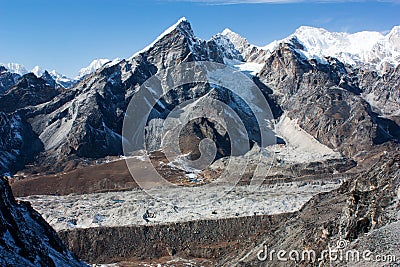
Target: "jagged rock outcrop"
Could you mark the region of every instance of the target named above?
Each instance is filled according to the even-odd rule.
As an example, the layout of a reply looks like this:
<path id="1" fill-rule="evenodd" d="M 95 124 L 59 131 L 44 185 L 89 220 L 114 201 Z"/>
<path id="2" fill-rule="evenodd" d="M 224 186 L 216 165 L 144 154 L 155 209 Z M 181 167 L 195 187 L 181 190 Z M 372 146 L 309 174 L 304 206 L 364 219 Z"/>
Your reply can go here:
<path id="1" fill-rule="evenodd" d="M 4 66 L 0 66 L 0 96 L 3 94 L 10 88 L 15 84 L 16 84 L 18 80 L 21 76 L 19 74 L 13 73 L 7 70 Z"/>
<path id="2" fill-rule="evenodd" d="M 60 240 L 55 232 L 35 210 L 31 207 L 29 203 L 22 202 L 18 202 L 14 199 L 7 181 L 4 178 L 0 178 L 0 265 L 3 266 L 60 266 L 72 266 L 76 267 L 81 266 L 88 266 L 84 263 L 79 261 L 64 245 Z"/>
<path id="3" fill-rule="evenodd" d="M 48 73 L 44 76 L 50 76 L 52 80 L 56 81 L 55 82 L 55 86 L 53 87 L 60 88 L 69 88 L 73 85 L 79 80 L 77 79 L 73 79 L 66 77 L 66 76 L 59 73 L 55 70 L 49 71 L 46 70 L 37 65 L 32 69 L 29 71 L 26 69 L 24 65 L 16 63 L 8 63 L 6 64 L 0 64 L 1 66 L 0 67 L 6 68 L 8 71 L 14 75 L 18 75 L 18 77 L 20 77 L 26 74 L 31 73 L 35 74 L 38 78 L 42 76 L 47 72 Z M 82 77 L 77 77 L 80 78 Z"/>
<path id="4" fill-rule="evenodd" d="M 400 105 L 400 64 L 396 67 L 389 67 L 383 70 L 381 74 L 374 71 L 365 71 L 361 69 L 357 72 L 360 86 L 363 92 L 364 99 L 369 102 L 373 109 L 373 111 L 383 116 L 388 117 L 399 122 L 400 112 L 399 113 Z"/>
<path id="5" fill-rule="evenodd" d="M 372 109 L 369 103 L 362 98 L 357 77 L 350 68 L 346 68 L 342 63 L 333 58 L 327 58 L 329 64 L 321 64 L 314 60 L 308 60 L 296 51 L 292 44 L 281 44 L 268 59 L 259 75 L 262 82 L 272 90 L 272 95 L 290 118 L 297 120 L 300 126 L 322 143 L 340 151 L 351 158 L 361 151 L 367 150 L 375 144 L 379 144 L 389 141 L 399 142 L 399 126 L 391 120 L 379 117 Z"/>
<path id="6" fill-rule="evenodd" d="M 28 73 L 20 78 L 16 84 L 7 91 L 4 95 L 0 96 L 0 111 L 7 112 L 12 112 L 18 109 L 33 106 L 47 102 L 59 94 L 60 92 L 53 87 L 47 84 L 45 80 L 37 77 L 32 73 Z"/>
<path id="7" fill-rule="evenodd" d="M 240 54 L 244 60 L 244 61 L 248 62 L 263 63 L 269 56 L 271 52 L 271 51 L 260 48 L 256 46 L 252 45 L 244 38 L 238 34 L 234 32 L 229 29 L 225 29 L 221 34 L 216 36 L 224 37 L 227 39 Z"/>
<path id="8" fill-rule="evenodd" d="M 46 71 L 44 71 L 44 73 L 39 77 L 46 81 L 47 84 L 51 87 L 56 88 L 58 86 L 56 82 L 50 74 Z"/>

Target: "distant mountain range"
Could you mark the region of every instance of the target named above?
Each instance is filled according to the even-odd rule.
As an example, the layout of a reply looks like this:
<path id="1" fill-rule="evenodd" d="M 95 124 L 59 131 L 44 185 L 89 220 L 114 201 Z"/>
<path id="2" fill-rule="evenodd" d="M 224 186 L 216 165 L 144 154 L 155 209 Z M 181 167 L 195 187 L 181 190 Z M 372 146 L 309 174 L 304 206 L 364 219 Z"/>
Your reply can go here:
<path id="1" fill-rule="evenodd" d="M 281 40 L 274 41 L 264 46 L 256 46 L 251 44 L 243 37 L 227 28 L 220 34 L 228 37 L 238 50 L 244 52 L 244 56 L 253 49 L 258 50 L 263 50 L 267 55 L 275 50 L 280 43 L 286 43 L 299 44 L 298 51 L 302 53 L 307 59 L 316 59 L 325 63 L 325 57 L 329 56 L 337 58 L 344 63 L 356 66 L 366 67 L 378 70 L 382 70 L 388 66 L 397 66 L 400 62 L 400 26 L 394 26 L 389 33 L 385 35 L 379 32 L 369 31 L 364 31 L 351 34 L 344 32 L 330 32 L 322 28 L 317 28 L 306 26 L 301 26 L 291 35 Z M 56 70 L 48 71 L 52 78 L 59 84 L 65 88 L 69 87 L 75 82 L 83 77 L 92 73 L 107 63 L 116 62 L 122 60 L 118 58 L 111 60 L 103 58 L 93 60 L 87 67 L 81 68 L 75 78 L 70 78 L 57 72 Z M 30 72 L 34 73 L 38 77 L 42 76 L 45 70 L 39 66 L 35 66 L 31 71 L 27 70 L 24 65 L 16 63 L 0 63 L 3 66 L 11 72 L 21 76 Z M 174 25 L 158 37 L 155 42 L 172 29 Z M 142 50 L 144 51 L 149 48 L 151 44 Z M 247 53 L 243 51 L 247 48 Z M 185 20 L 183 17 L 180 21 Z"/>
<path id="2" fill-rule="evenodd" d="M 123 117 L 128 104 L 137 87 L 159 70 L 183 61 L 209 61 L 227 64 L 257 79 L 264 84 L 261 89 L 267 98 L 277 120 L 284 111 L 293 119 L 298 119 L 301 126 L 324 144 L 336 149 L 345 145 L 351 141 L 359 145 L 399 138 L 395 122 L 400 113 L 398 106 L 400 98 L 396 90 L 399 80 L 398 76 L 399 27 L 395 27 L 386 36 L 375 32 L 364 32 L 355 34 L 333 33 L 317 28 L 301 27 L 291 36 L 263 47 L 254 46 L 241 36 L 227 29 L 206 41 L 200 39 L 195 36 L 188 21 L 183 17 L 163 33 L 151 44 L 128 59 L 116 60 L 101 59 L 93 61 L 87 68 L 83 68 L 70 86 L 60 86 L 61 76 L 54 71 L 49 73 L 36 66 L 32 71 L 39 79 L 25 74 L 20 79 L 16 76 L 27 72 L 23 66 L 15 64 L 7 65 L 12 71 L 3 68 L 0 78 L 3 86 L 10 87 L 0 99 L 0 110 L 15 115 L 21 113 L 28 120 L 36 137 L 43 146 L 43 155 L 56 161 L 53 167 L 67 160 L 73 155 L 81 157 L 95 158 L 121 154 L 121 133 Z M 359 141 L 355 142 L 356 135 L 349 135 L 348 128 L 344 133 L 344 124 L 335 122 L 329 115 L 321 125 L 321 110 L 313 110 L 318 106 L 309 100 L 319 95 L 329 95 L 336 90 L 341 94 L 342 104 L 351 110 L 365 113 L 364 120 L 373 131 L 359 137 Z M 348 125 L 352 125 L 349 120 L 356 119 L 344 109 L 336 111 L 329 101 L 322 103 L 323 98 L 318 100 L 324 109 L 330 109 Z M 182 91 L 169 101 L 183 101 L 185 98 Z M 19 99 L 18 104 L 9 106 L 9 99 Z M 354 149 L 340 151 L 354 156 Z M 25 102 L 21 99 L 26 93 L 31 95 Z M 231 107 L 239 107 L 239 103 L 231 103 Z M 367 101 L 369 108 L 363 105 L 361 101 Z M 316 117 L 306 116 L 314 111 Z M 359 46 L 355 44 L 363 40 L 367 40 Z M 159 144 L 152 144 L 152 148 L 159 148 Z M 336 136 L 334 129 L 342 134 Z M 60 90 L 66 87 L 70 88 L 66 91 Z M 101 139 L 102 145 L 96 145 Z M 300 97 L 308 94 L 309 98 Z M 320 120 L 314 121 L 317 116 Z"/>
<path id="3" fill-rule="evenodd" d="M 85 76 L 90 74 L 98 69 L 107 63 L 115 62 L 121 59 L 116 58 L 112 61 L 108 59 L 96 59 L 91 62 L 88 66 L 80 69 L 77 76 L 74 78 L 70 78 L 56 71 L 57 70 L 48 71 L 44 69 L 39 66 L 35 66 L 32 70 L 28 71 L 24 65 L 16 63 L 0 63 L 3 68 L 2 72 L 8 71 L 16 77 L 22 76 L 28 73 L 32 73 L 39 77 L 40 77 L 47 73 L 45 76 L 51 77 L 54 81 L 57 86 L 65 88 L 68 88 L 72 86 L 78 81 Z M 5 91 L 10 87 L 10 83 L 6 84 L 0 76 L 0 92 Z"/>
<path id="4" fill-rule="evenodd" d="M 91 179 L 96 179 L 96 167 L 110 158 L 122 156 L 122 128 L 128 105 L 143 83 L 155 74 L 181 63 L 206 61 L 224 64 L 244 73 L 255 83 L 270 107 L 272 114 L 269 123 L 277 125 L 274 133 L 279 141 L 278 149 L 287 147 L 292 155 L 284 155 L 283 150 L 273 151 L 265 147 L 258 148 L 260 131 L 253 114 L 243 100 L 225 88 L 211 84 L 188 84 L 176 87 L 154 105 L 145 125 L 147 153 L 157 155 L 156 160 L 171 175 L 171 168 L 158 153 L 164 148 L 162 128 L 168 114 L 176 108 L 181 112 L 196 115 L 199 110 L 192 106 L 185 108 L 178 107 L 181 103 L 198 98 L 207 103 L 204 109 L 211 111 L 215 102 L 224 102 L 243 124 L 246 131 L 240 134 L 249 139 L 252 149 L 242 153 L 255 157 L 273 152 L 279 156 L 273 163 L 274 178 L 331 175 L 345 173 L 351 175 L 368 170 L 368 177 L 354 176 L 361 183 L 347 184 L 342 189 L 347 192 L 340 200 L 341 205 L 352 205 L 350 211 L 343 211 L 340 226 L 348 238 L 353 240 L 373 229 L 376 224 L 389 224 L 389 219 L 382 215 L 385 208 L 390 216 L 395 217 L 394 190 L 399 187 L 398 180 L 387 180 L 388 175 L 395 175 L 400 139 L 400 27 L 396 26 L 386 35 L 377 32 L 345 33 L 332 33 L 319 28 L 301 27 L 288 37 L 262 47 L 253 45 L 240 35 L 228 29 L 206 41 L 196 37 L 189 22 L 183 18 L 169 28 L 148 46 L 126 59 L 99 59 L 82 69 L 76 78 L 70 79 L 54 71 L 48 72 L 36 66 L 30 73 L 20 64 L 7 64 L 0 67 L 0 174 L 11 177 L 16 176 L 22 181 L 31 179 L 34 183 L 42 182 L 43 188 L 57 195 L 61 192 L 72 193 L 61 186 L 80 186 L 85 177 L 75 173 L 70 176 L 80 183 L 62 180 L 75 170 L 84 173 L 90 165 Z M 228 132 L 210 120 L 198 118 L 192 120 L 182 132 L 182 153 L 198 157 L 200 140 L 209 139 L 215 142 L 217 152 L 212 167 L 199 174 L 213 178 L 219 169 L 225 166 L 225 159 L 232 156 L 230 149 L 237 140 L 230 140 Z M 50 241 L 59 253 L 49 254 L 62 262 L 57 265 L 64 267 L 69 260 L 74 267 L 81 265 L 50 232 L 37 245 L 45 248 Z M 25 258 L 34 265 L 35 255 L 24 237 L 10 246 L 7 236 L 0 237 L 0 257 L 24 247 L 30 251 Z M 19 228 L 6 218 L 21 216 L 28 220 L 30 216 L 36 216 L 34 222 L 44 227 L 37 214 L 22 206 L 29 216 L 5 213 L 0 214 L 0 225 L 15 232 Z M 111 176 L 95 190 L 104 191 L 111 184 L 112 190 L 121 189 L 118 178 Z M 19 208 L 13 201 L 5 181 L 1 180 L 0 186 L 12 203 L 1 204 L 2 210 Z M 313 228 L 316 218 L 303 229 L 313 231 L 309 238 L 320 238 L 321 226 Z M 325 226 L 333 227 L 330 221 L 339 224 L 339 214 L 327 215 Z M 338 230 L 329 228 L 319 242 L 325 242 L 329 235 L 338 236 Z M 44 265 L 51 261 L 41 249 L 39 257 L 40 264 Z M 151 94 L 142 99 L 143 107 L 159 97 Z M 50 178 L 58 179 L 55 188 L 47 184 Z M 378 164 L 375 155 L 382 155 L 384 162 Z M 389 174 L 381 178 L 381 169 Z M 391 194 L 385 193 L 390 184 Z M 287 228 L 280 228 L 283 236 Z M 340 194 L 335 191 L 332 200 Z M 241 155 L 233 155 L 240 159 Z"/>

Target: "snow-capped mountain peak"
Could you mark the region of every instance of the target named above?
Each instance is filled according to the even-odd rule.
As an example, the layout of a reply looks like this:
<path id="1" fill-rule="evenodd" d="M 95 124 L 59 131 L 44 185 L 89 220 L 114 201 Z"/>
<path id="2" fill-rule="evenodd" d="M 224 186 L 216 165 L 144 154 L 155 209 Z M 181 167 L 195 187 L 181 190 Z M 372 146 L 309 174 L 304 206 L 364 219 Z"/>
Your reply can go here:
<path id="1" fill-rule="evenodd" d="M 17 74 L 21 76 L 22 76 L 30 72 L 34 74 L 38 77 L 42 77 L 44 73 L 45 75 L 46 70 L 39 66 L 38 65 L 34 67 L 31 71 L 28 71 L 24 65 L 16 63 L 8 63 L 6 64 L 0 63 L 0 65 L 4 66 L 9 72 Z M 67 88 L 73 85 L 76 81 L 63 75 L 59 73 L 54 70 L 47 72 L 56 83 L 56 86 L 60 86 L 66 88 Z"/>
<path id="2" fill-rule="evenodd" d="M 395 66 L 400 63 L 400 26 L 395 26 L 386 36 L 379 32 L 371 31 L 363 31 L 355 33 L 337 32 L 330 32 L 325 29 L 306 26 L 301 26 L 291 35 L 284 39 L 272 42 L 262 49 L 272 51 L 281 43 L 293 43 L 293 39 L 303 45 L 303 49 L 297 49 L 306 57 L 316 59 L 325 64 L 325 57 L 330 56 L 335 57 L 343 62 L 354 66 L 367 67 L 372 69 L 381 70 L 385 65 L 390 64 Z"/>
<path id="3" fill-rule="evenodd" d="M 100 68 L 107 63 L 111 62 L 110 61 L 109 59 L 103 58 L 99 58 L 101 59 L 96 59 L 91 62 L 88 66 L 80 69 L 79 72 L 78 76 L 75 79 L 79 80 L 80 79 L 85 76 L 90 74 L 94 72 L 98 69 Z"/>
<path id="4" fill-rule="evenodd" d="M 155 44 L 165 36 L 177 29 L 180 31 L 187 31 L 188 29 L 188 27 L 186 27 L 189 23 L 187 19 L 184 17 L 182 17 L 174 24 L 167 29 L 154 40 L 152 44 Z M 189 31 L 193 36 L 193 33 L 190 27 Z"/>
<path id="5" fill-rule="evenodd" d="M 168 28 L 164 33 L 164 35 L 168 34 L 170 32 L 174 29 L 178 27 L 182 22 L 187 22 L 188 24 L 188 19 L 187 21 L 186 17 L 181 17 L 176 23 Z"/>
<path id="6" fill-rule="evenodd" d="M 295 37 L 311 52 L 311 51 L 315 53 L 324 52 L 330 54 L 348 53 L 361 55 L 366 52 L 369 52 L 378 41 L 384 37 L 380 32 L 369 32 L 365 31 L 352 34 L 341 32 L 330 32 L 324 29 L 303 26 L 297 29 L 293 35 Z"/>
<path id="7" fill-rule="evenodd" d="M 45 70 L 43 70 L 40 66 L 36 65 L 31 71 L 33 73 L 38 77 L 42 76 L 44 74 Z"/>
<path id="8" fill-rule="evenodd" d="M 247 39 L 238 34 L 239 33 L 234 32 L 226 27 L 220 35 L 226 37 L 233 45 L 236 50 L 239 51 L 243 59 L 250 65 L 248 66 L 246 65 L 243 70 L 247 70 L 249 66 L 251 68 L 248 70 L 254 73 L 258 72 L 262 68 L 262 64 L 265 60 L 270 54 L 270 52 L 263 49 L 255 45 L 250 44 Z M 242 69 L 243 65 L 239 68 Z"/>
<path id="9" fill-rule="evenodd" d="M 225 28 L 221 34 L 221 35 L 226 36 L 234 45 L 237 50 L 242 51 L 246 49 L 250 46 L 251 46 L 247 39 L 243 37 L 235 32 L 234 32 L 228 28 Z"/>
<path id="10" fill-rule="evenodd" d="M 21 76 L 27 73 L 29 73 L 28 72 L 24 65 L 16 63 L 0 63 L 0 65 L 4 66 L 4 67 L 12 73 L 15 73 L 21 75 Z"/>
<path id="11" fill-rule="evenodd" d="M 392 29 L 386 37 L 388 40 L 388 41 L 393 47 L 396 51 L 400 51 L 400 25 L 392 28 Z"/>
<path id="12" fill-rule="evenodd" d="M 151 43 L 141 50 L 133 54 L 129 59 L 130 60 L 137 56 L 138 55 L 145 52 L 149 50 L 153 47 L 162 39 L 166 36 L 173 32 L 175 30 L 177 30 L 183 34 L 184 34 L 191 38 L 196 39 L 192 30 L 190 24 L 186 18 L 182 17 L 174 24 L 168 28 L 162 33 Z"/>
<path id="13" fill-rule="evenodd" d="M 232 29 L 226 28 L 221 32 L 222 35 L 226 35 L 233 34 L 238 35 L 238 34 L 231 30 Z"/>
<path id="14" fill-rule="evenodd" d="M 53 81 L 54 80 L 55 83 L 50 82 L 50 85 L 55 86 L 55 87 L 60 86 L 66 88 L 67 88 L 73 85 L 76 81 L 72 79 L 67 77 L 64 75 L 57 72 L 56 70 L 48 71 L 44 69 L 37 65 L 30 72 L 34 74 L 38 77 L 46 78 L 44 79 L 48 81 L 49 81 L 49 75 Z"/>

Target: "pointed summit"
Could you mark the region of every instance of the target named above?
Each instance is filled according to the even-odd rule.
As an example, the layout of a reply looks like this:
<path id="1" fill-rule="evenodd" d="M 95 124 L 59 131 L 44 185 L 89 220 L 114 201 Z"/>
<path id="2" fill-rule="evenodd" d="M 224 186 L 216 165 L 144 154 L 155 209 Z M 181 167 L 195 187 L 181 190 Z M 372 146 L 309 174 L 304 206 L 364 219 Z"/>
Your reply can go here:
<path id="1" fill-rule="evenodd" d="M 400 25 L 396 25 L 398 26 L 394 26 L 390 32 L 389 35 L 393 35 L 398 34 L 396 35 L 400 36 Z"/>
<path id="2" fill-rule="evenodd" d="M 182 17 L 174 24 L 177 25 L 178 25 L 183 22 L 187 22 L 189 21 L 185 18 L 187 17 L 182 16 L 184 17 Z"/>
<path id="3" fill-rule="evenodd" d="M 221 35 L 223 35 L 236 34 L 236 33 L 231 30 L 232 29 L 226 28 L 222 31 Z"/>
<path id="4" fill-rule="evenodd" d="M 40 66 L 36 65 L 31 71 L 31 73 L 33 73 L 38 77 L 42 76 L 46 70 L 43 70 Z"/>
<path id="5" fill-rule="evenodd" d="M 175 30 L 179 30 L 181 33 L 188 34 L 192 36 L 194 35 L 190 24 L 188 20 L 184 17 L 181 17 L 176 23 L 171 26 L 160 35 L 159 36 L 156 40 L 156 41 L 161 39 L 165 36 L 171 33 Z"/>
<path id="6" fill-rule="evenodd" d="M 40 77 L 41 78 L 46 81 L 46 83 L 50 86 L 54 88 L 56 87 L 56 82 L 47 70 L 46 69 Z"/>
<path id="7" fill-rule="evenodd" d="M 221 35 L 225 36 L 234 44 L 235 48 L 239 50 L 240 51 L 250 46 L 250 43 L 247 41 L 248 40 L 237 33 L 233 31 L 228 28 L 225 28 L 221 34 Z"/>
<path id="8" fill-rule="evenodd" d="M 191 40 L 195 40 L 196 39 L 194 35 L 193 31 L 189 22 L 185 17 L 182 17 L 175 23 L 158 36 L 154 41 L 143 49 L 138 52 L 135 53 L 130 59 L 131 59 L 138 55 L 147 51 L 156 45 L 156 44 L 162 40 L 166 37 L 173 33 L 181 34 L 185 36 L 187 38 Z"/>
<path id="9" fill-rule="evenodd" d="M 247 39 L 238 34 L 239 33 L 234 32 L 228 28 L 225 28 L 221 34 L 221 35 L 226 37 L 233 45 L 236 50 L 239 51 L 244 60 L 248 60 L 250 55 L 255 47 L 249 43 Z"/>

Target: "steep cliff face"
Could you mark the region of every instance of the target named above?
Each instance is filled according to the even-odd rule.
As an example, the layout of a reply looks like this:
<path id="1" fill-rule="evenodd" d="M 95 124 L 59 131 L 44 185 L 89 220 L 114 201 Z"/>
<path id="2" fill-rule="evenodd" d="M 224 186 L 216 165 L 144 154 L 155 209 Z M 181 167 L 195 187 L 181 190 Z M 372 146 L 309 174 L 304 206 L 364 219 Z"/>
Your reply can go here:
<path id="1" fill-rule="evenodd" d="M 39 77 L 44 80 L 45 80 L 46 84 L 50 86 L 51 87 L 55 88 L 59 87 L 59 86 L 54 79 L 50 74 L 48 71 L 44 71 L 42 75 Z"/>
<path id="2" fill-rule="evenodd" d="M 272 54 L 267 61 L 259 75 L 261 81 L 272 90 L 271 96 L 276 98 L 278 103 L 291 119 L 295 119 L 304 130 L 313 135 L 316 139 L 332 148 L 337 149 L 347 156 L 351 157 L 362 151 L 370 149 L 374 145 L 390 141 L 399 142 L 399 126 L 393 121 L 380 117 L 372 109 L 370 104 L 363 99 L 357 76 L 350 67 L 345 66 L 335 58 L 327 58 L 329 64 L 321 64 L 316 61 L 304 58 L 301 54 L 297 53 L 294 46 L 290 44 L 282 44 Z"/>
<path id="3" fill-rule="evenodd" d="M 254 233 L 261 233 L 289 215 L 284 214 L 275 216 L 255 216 L 214 220 L 204 220 L 149 226 L 145 225 L 141 226 L 121 227 L 101 227 L 85 229 L 68 230 L 59 232 L 60 237 L 69 247 L 73 251 L 83 259 L 88 262 L 99 263 L 112 263 L 127 259 L 133 260 L 140 259 L 153 258 L 158 259 L 167 256 L 173 256 L 195 258 L 207 258 L 214 262 L 221 257 L 223 253 L 234 252 L 233 248 L 237 249 L 241 246 L 241 242 L 245 243 L 250 240 L 254 241 L 255 238 Z M 210 264 L 205 266 L 215 266 Z M 101 240 L 97 239 L 101 236 Z"/>
<path id="4" fill-rule="evenodd" d="M 373 109 L 373 111 L 383 116 L 399 121 L 400 93 L 400 64 L 396 67 L 389 67 L 383 70 L 381 74 L 374 71 L 365 71 L 361 69 L 357 71 L 360 87 L 363 91 L 364 99 L 369 102 Z"/>
<path id="5" fill-rule="evenodd" d="M 0 96 L 0 111 L 8 112 L 12 112 L 18 109 L 26 107 L 33 106 L 47 102 L 53 98 L 60 93 L 60 92 L 49 85 L 44 79 L 36 77 L 33 73 L 28 73 L 20 78 L 16 84 L 7 91 L 4 95 Z"/>
<path id="6" fill-rule="evenodd" d="M 1 177 L 0 182 L 0 265 L 5 266 L 88 266 L 77 259 L 64 245 L 60 240 L 56 233 L 30 205 L 30 203 L 18 202 L 14 199 L 7 181 Z"/>
<path id="7" fill-rule="evenodd" d="M 24 167 L 27 162 L 32 161 L 37 154 L 42 151 L 43 147 L 37 135 L 33 131 L 31 125 L 27 122 L 23 113 L 19 113 L 7 114 L 0 111 L 0 175 L 7 173 L 12 173 L 19 169 Z"/>

